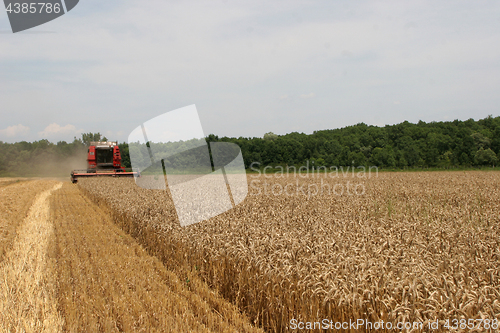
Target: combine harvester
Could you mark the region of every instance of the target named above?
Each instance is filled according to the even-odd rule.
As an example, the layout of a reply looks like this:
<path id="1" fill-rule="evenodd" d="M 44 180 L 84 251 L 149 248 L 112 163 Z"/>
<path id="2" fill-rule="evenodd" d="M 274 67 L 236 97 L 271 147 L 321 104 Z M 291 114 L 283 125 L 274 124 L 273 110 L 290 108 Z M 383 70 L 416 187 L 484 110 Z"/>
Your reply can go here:
<path id="1" fill-rule="evenodd" d="M 97 176 L 112 177 L 132 177 L 136 176 L 140 177 L 140 172 L 127 172 L 121 165 L 121 154 L 117 142 L 91 142 L 88 151 L 87 162 L 88 160 L 87 170 L 73 170 L 71 173 L 71 179 L 72 183 L 77 183 L 78 178 L 99 177 Z"/>

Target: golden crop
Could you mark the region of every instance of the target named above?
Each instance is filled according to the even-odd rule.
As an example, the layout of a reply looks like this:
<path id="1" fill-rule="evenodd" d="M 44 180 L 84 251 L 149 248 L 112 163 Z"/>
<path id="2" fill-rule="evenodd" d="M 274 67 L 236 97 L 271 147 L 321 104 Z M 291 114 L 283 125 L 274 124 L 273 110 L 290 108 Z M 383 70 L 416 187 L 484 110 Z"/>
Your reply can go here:
<path id="1" fill-rule="evenodd" d="M 350 174 L 332 178 L 322 175 L 271 177 L 249 175 L 250 188 L 248 198 L 234 209 L 209 220 L 186 227 L 180 227 L 173 203 L 165 191 L 138 188 L 131 179 L 82 179 L 79 184 L 97 202 L 109 206 L 114 212 L 115 221 L 173 270 L 197 271 L 204 280 L 248 314 L 255 322 L 269 331 L 285 331 L 292 318 L 308 321 L 315 321 L 325 318 L 336 321 L 362 318 L 374 322 L 378 321 L 405 322 L 478 318 L 500 319 L 500 172 L 466 172 L 383 173 L 362 178 Z M 347 187 L 347 181 L 352 186 L 363 184 L 348 194 L 338 189 Z"/>
<path id="2" fill-rule="evenodd" d="M 56 282 L 53 272 L 53 263 L 50 259 L 49 250 L 49 244 L 53 234 L 53 226 L 50 220 L 48 197 L 61 187 L 62 183 L 54 181 L 34 181 L 7 186 L 1 189 L 2 207 L 2 216 L 9 216 L 7 220 L 1 220 L 0 226 L 11 232 L 7 233 L 7 242 L 2 242 L 6 253 L 0 262 L 0 332 L 60 332 L 63 320 L 57 310 L 55 286 Z"/>
<path id="3" fill-rule="evenodd" d="M 17 229 L 27 215 L 32 203 L 38 193 L 49 188 L 55 184 L 55 181 L 44 181 L 30 182 L 23 179 L 9 178 L 0 179 L 0 264 L 4 258 L 6 251 L 10 249 L 13 241 L 17 233 Z"/>
<path id="4" fill-rule="evenodd" d="M 72 184 L 45 180 L 33 180 L 0 187 L 0 332 L 218 332 L 263 332 L 258 328 L 254 327 L 239 309 L 211 289 L 195 274 L 186 273 L 181 276 L 170 271 L 156 258 L 151 256 L 130 236 L 114 224 L 108 212 L 101 209 Z"/>

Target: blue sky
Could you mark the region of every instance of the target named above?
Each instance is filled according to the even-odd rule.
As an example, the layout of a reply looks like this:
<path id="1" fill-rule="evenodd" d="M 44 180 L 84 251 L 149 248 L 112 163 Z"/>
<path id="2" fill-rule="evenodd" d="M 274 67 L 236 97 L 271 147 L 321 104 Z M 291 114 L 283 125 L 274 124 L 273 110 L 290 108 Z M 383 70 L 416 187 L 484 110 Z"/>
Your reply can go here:
<path id="1" fill-rule="evenodd" d="M 25 32 L 12 34 L 4 7 L 0 8 L 0 140 L 8 142 L 43 139 L 70 141 L 82 132 L 101 132 L 114 140 L 125 141 L 131 131 L 142 123 L 163 113 L 196 103 L 205 134 L 213 133 L 223 136 L 260 136 L 270 131 L 280 134 L 337 128 L 362 122 L 375 125 L 395 124 L 406 120 L 411 122 L 479 118 L 500 115 L 500 3 L 496 1 L 418 1 L 412 2 L 390 1 L 214 1 L 106 1 L 82 0 L 71 12 L 53 21 Z"/>

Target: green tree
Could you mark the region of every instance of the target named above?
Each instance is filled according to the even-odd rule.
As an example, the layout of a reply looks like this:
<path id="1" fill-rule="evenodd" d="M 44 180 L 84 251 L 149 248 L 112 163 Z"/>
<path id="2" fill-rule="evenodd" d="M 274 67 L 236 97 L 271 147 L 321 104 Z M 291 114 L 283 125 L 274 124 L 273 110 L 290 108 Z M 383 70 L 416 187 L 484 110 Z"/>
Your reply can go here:
<path id="1" fill-rule="evenodd" d="M 373 151 L 371 158 L 371 163 L 376 166 L 381 167 L 393 167 L 396 165 L 396 161 L 395 157 L 394 152 L 391 147 L 387 146 L 383 148 L 378 147 L 374 148 Z"/>
<path id="2" fill-rule="evenodd" d="M 87 133 L 82 133 L 82 142 L 87 146 L 91 145 L 90 144 L 90 142 L 97 141 L 95 142 L 102 141 L 108 141 L 108 139 L 100 134 L 98 131 L 98 133 L 94 133 L 91 132 Z"/>
<path id="3" fill-rule="evenodd" d="M 474 160 L 475 164 L 480 165 L 493 165 L 493 166 L 497 163 L 498 159 L 494 151 L 489 148 L 488 149 L 484 149 L 481 147 L 476 153 L 474 157 Z"/>
<path id="4" fill-rule="evenodd" d="M 485 136 L 481 133 L 476 132 L 476 133 L 471 134 L 471 136 L 473 139 L 476 145 L 477 149 L 486 148 L 490 146 L 491 142 L 489 138 Z"/>
<path id="5" fill-rule="evenodd" d="M 122 167 L 129 168 L 131 168 L 131 163 L 130 159 L 129 146 L 127 143 L 124 142 L 118 145 L 119 147 L 122 160 L 121 161 Z"/>
<path id="6" fill-rule="evenodd" d="M 278 137 L 278 135 L 277 135 L 272 132 L 269 132 L 264 134 L 263 139 L 266 140 L 275 141 Z"/>
<path id="7" fill-rule="evenodd" d="M 443 167 L 449 167 L 452 165 L 453 153 L 452 151 L 446 151 L 444 154 L 440 155 L 439 159 L 438 166 Z"/>
<path id="8" fill-rule="evenodd" d="M 361 166 L 366 165 L 366 158 L 364 154 L 360 151 L 356 151 L 358 152 L 350 152 L 348 158 L 354 166 Z"/>

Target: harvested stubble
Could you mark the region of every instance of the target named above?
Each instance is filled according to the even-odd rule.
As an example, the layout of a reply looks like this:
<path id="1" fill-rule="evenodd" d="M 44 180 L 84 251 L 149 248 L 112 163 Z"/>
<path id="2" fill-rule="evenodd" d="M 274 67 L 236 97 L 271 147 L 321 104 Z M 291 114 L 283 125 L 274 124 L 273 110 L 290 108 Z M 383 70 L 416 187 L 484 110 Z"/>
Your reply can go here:
<path id="1" fill-rule="evenodd" d="M 59 332 L 62 324 L 62 319 L 57 310 L 57 304 L 55 294 L 55 277 L 53 273 L 54 262 L 48 256 L 50 241 L 53 235 L 53 226 L 50 220 L 48 198 L 52 192 L 61 187 L 61 183 L 53 182 L 51 189 L 43 189 L 52 182 L 32 182 L 27 189 L 32 191 L 39 190 L 46 190 L 37 194 L 33 204 L 28 206 L 29 210 L 27 215 L 22 224 L 16 229 L 16 236 L 11 247 L 6 253 L 5 258 L 0 264 L 0 332 Z M 9 192 L 16 192 L 20 185 L 9 187 Z M 21 198 L 31 197 L 32 192 L 26 192 Z"/>
<path id="2" fill-rule="evenodd" d="M 158 258 L 149 256 L 135 240 L 117 227 L 105 212 L 83 195 L 77 187 L 66 182 L 62 189 L 54 193 L 51 199 L 51 214 L 54 222 L 55 232 L 52 255 L 57 261 L 57 268 L 59 310 L 65 321 L 62 331 L 69 332 L 257 332 L 263 331 L 251 326 L 248 320 L 242 316 L 237 308 L 215 293 L 196 276 L 187 275 L 181 278 L 165 268 Z"/>
<path id="3" fill-rule="evenodd" d="M 408 322 L 441 320 L 441 329 L 446 319 L 477 318 L 500 319 L 500 216 L 500 172 L 426 172 L 422 173 L 382 173 L 369 179 L 344 174 L 332 179 L 323 175 L 304 179 L 300 177 L 248 178 L 254 183 L 246 200 L 234 209 L 209 220 L 182 229 L 178 224 L 173 203 L 163 191 L 139 189 L 131 179 L 84 179 L 79 183 L 96 202 L 104 202 L 115 211 L 115 221 L 173 269 L 194 271 L 247 313 L 254 321 L 269 331 L 286 331 L 291 318 L 315 322 L 325 318 L 335 321 L 363 320 L 372 321 Z M 321 190 L 321 180 L 332 189 L 335 184 L 363 183 L 364 195 L 331 194 L 325 185 Z M 269 184 L 266 195 L 262 194 L 264 182 L 275 185 L 275 194 L 288 183 L 289 194 L 273 195 Z M 317 195 L 307 193 L 308 185 L 318 184 L 320 191 Z M 296 182 L 306 190 L 296 192 Z"/>
<path id="4" fill-rule="evenodd" d="M 6 186 L 15 183 L 20 183 L 20 182 L 28 180 L 28 178 L 12 177 L 3 177 L 5 178 L 0 178 L 0 187 Z"/>
<path id="5" fill-rule="evenodd" d="M 57 181 L 47 181 L 43 180 L 35 181 L 20 181 L 19 183 L 17 178 L 3 178 L 0 182 L 0 262 L 2 261 L 7 250 L 11 248 L 14 239 L 17 233 L 17 229 L 26 216 L 37 194 L 54 186 Z"/>

